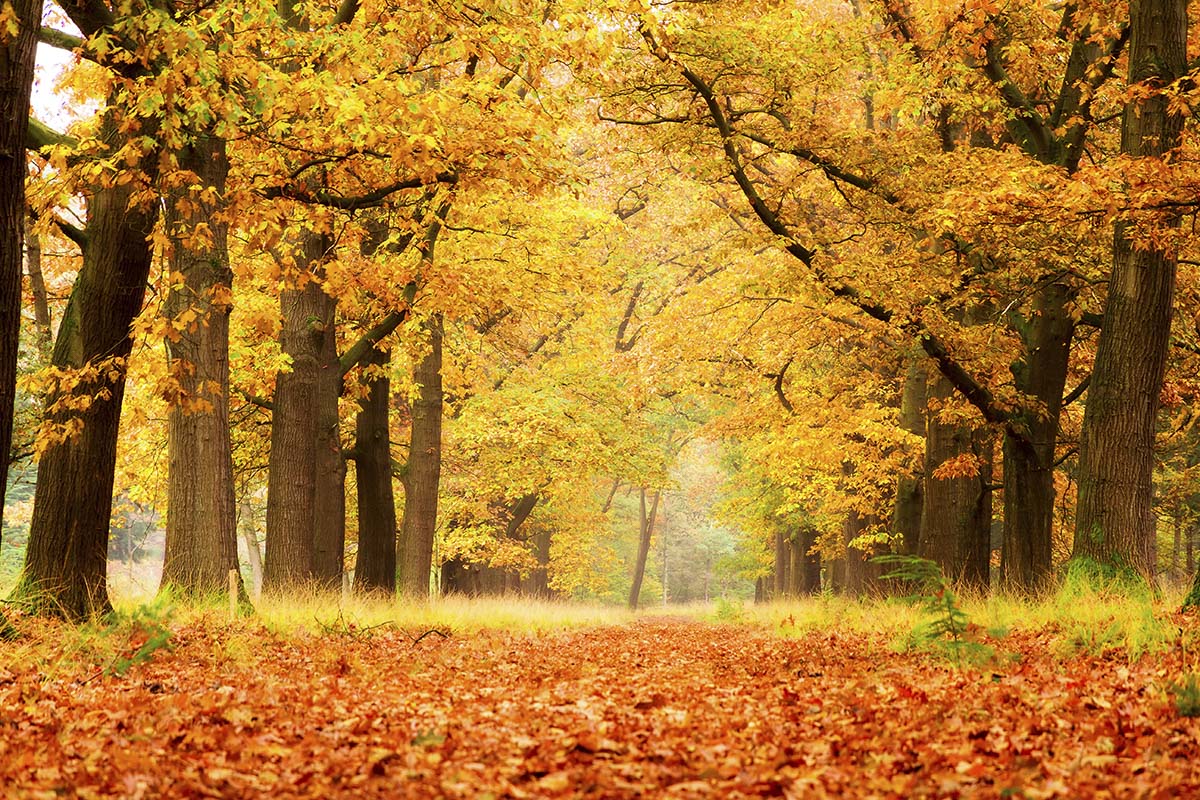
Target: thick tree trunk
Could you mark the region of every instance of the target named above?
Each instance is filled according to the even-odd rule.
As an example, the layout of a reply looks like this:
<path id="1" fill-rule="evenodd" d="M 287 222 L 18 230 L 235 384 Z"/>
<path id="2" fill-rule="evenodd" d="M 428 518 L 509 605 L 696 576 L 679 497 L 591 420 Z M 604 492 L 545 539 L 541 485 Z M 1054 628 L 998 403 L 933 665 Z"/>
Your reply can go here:
<path id="1" fill-rule="evenodd" d="M 106 586 L 106 560 L 118 432 L 126 375 L 126 360 L 131 350 L 130 324 L 141 309 L 151 262 L 149 238 L 156 222 L 157 206 L 129 207 L 135 184 L 97 190 L 88 208 L 88 246 L 59 330 L 52 358 L 55 367 L 79 370 L 86 378 L 66 392 L 52 391 L 47 398 L 47 414 L 54 425 L 82 425 L 72 438 L 50 447 L 40 460 L 28 550 L 18 594 L 28 596 L 41 610 L 77 619 L 110 609 Z M 77 398 L 88 398 L 91 404 L 81 410 L 59 410 Z"/>
<path id="2" fill-rule="evenodd" d="M 661 490 L 656 490 L 651 504 L 648 511 L 646 501 L 646 489 L 642 488 L 640 494 L 639 533 L 639 546 L 636 559 L 628 604 L 629 610 L 637 610 L 639 597 L 644 578 L 653 532 L 658 507 L 661 496 Z"/>
<path id="3" fill-rule="evenodd" d="M 855 511 L 851 511 L 847 515 L 843 524 L 843 540 L 846 545 L 846 552 L 842 591 L 850 595 L 861 595 L 873 591 L 878 585 L 882 570 L 870 561 L 870 554 L 851 546 L 849 543 L 879 521 L 877 517 L 864 516 Z"/>
<path id="4" fill-rule="evenodd" d="M 548 569 L 550 562 L 552 538 L 552 530 L 547 527 L 537 532 L 533 538 L 536 559 L 538 564 L 531 575 L 528 584 L 528 593 L 535 597 L 546 599 L 550 598 L 553 594 L 549 586 L 549 578 Z"/>
<path id="5" fill-rule="evenodd" d="M 821 562 L 819 554 L 813 551 L 819 533 L 815 528 L 804 527 L 797 533 L 798 547 L 800 561 L 798 587 L 798 595 L 811 595 L 821 592 Z"/>
<path id="6" fill-rule="evenodd" d="M 314 576 L 315 527 L 320 507 L 317 500 L 318 482 L 320 412 L 318 407 L 322 367 L 326 364 L 325 337 L 333 335 L 335 303 L 323 290 L 319 281 L 323 271 L 320 266 L 330 247 L 328 238 L 307 233 L 296 256 L 298 273 L 288 277 L 291 284 L 280 292 L 282 326 L 280 335 L 281 351 L 292 360 L 290 370 L 278 373 L 275 387 L 268 473 L 267 531 L 263 590 L 276 591 L 311 582 Z"/>
<path id="7" fill-rule="evenodd" d="M 987 486 L 990 475 L 990 439 L 984 444 L 970 427 L 944 423 L 931 414 L 927 422 L 924 499 L 919 554 L 936 562 L 951 580 L 984 589 L 988 587 L 988 555 L 990 551 L 991 493 Z M 962 455 L 974 455 L 988 465 L 974 477 L 934 477 L 935 470 L 948 460 Z M 939 373 L 930 377 L 929 398 L 941 401 L 948 399 L 953 393 L 953 386 Z"/>
<path id="8" fill-rule="evenodd" d="M 193 597 L 216 597 L 228 592 L 228 572 L 239 568 L 229 418 L 229 316 L 231 308 L 232 272 L 229 266 L 227 243 L 228 223 L 221 217 L 228 164 L 224 140 L 202 138 L 178 153 L 179 168 L 195 174 L 195 184 L 216 193 L 216 202 L 206 202 L 204 192 L 191 191 L 192 179 L 168 192 L 164 221 L 172 240 L 171 271 L 183 280 L 170 288 L 164 312 L 174 324 L 166 343 L 171 371 L 179 386 L 168 414 L 168 512 L 162 585 Z M 210 239 L 193 236 L 201 223 L 208 228 Z"/>
<path id="9" fill-rule="evenodd" d="M 26 134 L 38 34 L 41 24 L 42 0 L 15 0 L 10 5 L 18 26 L 17 34 L 0 42 L 0 497 L 6 488 L 11 448 L 21 311 L 22 245 L 26 217 L 25 182 L 27 176 L 26 155 Z M 4 510 L 0 501 L 0 517 Z"/>
<path id="10" fill-rule="evenodd" d="M 1165 366 L 1173 308 L 1176 262 L 1173 254 L 1144 243 L 1132 244 L 1126 222 L 1118 222 L 1114 229 L 1113 268 L 1080 439 L 1078 495 L 1073 557 L 1118 570 L 1130 570 L 1151 581 L 1155 570 L 1155 520 L 1152 508 L 1152 480 L 1156 415 Z M 1129 83 L 1163 88 L 1187 73 L 1187 0 L 1133 0 L 1130 8 Z M 1169 95 L 1156 93 L 1127 101 L 1122 124 L 1121 152 L 1136 158 L 1156 158 L 1179 144 L 1184 118 L 1168 110 Z"/>
<path id="11" fill-rule="evenodd" d="M 339 402 L 343 387 L 343 377 L 337 350 L 336 302 L 331 301 L 328 311 L 328 328 L 323 340 L 316 386 L 316 458 L 313 530 L 313 578 L 320 587 L 332 591 L 341 589 L 345 568 L 345 486 L 346 464 L 341 444 Z"/>
<path id="12" fill-rule="evenodd" d="M 392 480 L 389 421 L 390 383 L 386 370 L 390 360 L 390 352 L 373 348 L 366 361 L 367 369 L 363 382 L 368 386 L 367 396 L 361 400 L 356 420 L 355 462 L 358 498 L 358 550 L 355 571 L 355 585 L 358 590 L 383 592 L 390 596 L 396 592 L 396 511 Z"/>
<path id="13" fill-rule="evenodd" d="M 1036 407 L 1022 413 L 1015 421 L 1028 437 L 1022 441 L 1007 431 L 1003 438 L 1004 476 L 1004 521 L 1000 581 L 1004 588 L 1021 592 L 1039 591 L 1047 586 L 1052 570 L 1051 552 L 1055 497 L 1054 478 L 1055 452 L 1071 343 L 1075 325 L 1069 311 L 1076 292 L 1065 284 L 1055 283 L 1044 287 L 1036 296 L 1032 316 L 1017 325 L 1024 343 L 1022 359 L 1011 366 L 1017 389 L 1037 402 Z"/>
<path id="14" fill-rule="evenodd" d="M 785 530 L 777 529 L 774 535 L 774 571 L 772 587 L 772 599 L 782 599 L 786 594 L 788 583 L 788 571 L 790 555 Z"/>
<path id="15" fill-rule="evenodd" d="M 405 477 L 405 506 L 401 539 L 402 554 L 401 591 L 405 596 L 424 599 L 429 593 L 441 466 L 441 435 L 443 408 L 442 373 L 443 321 L 439 313 L 422 323 L 422 330 L 428 338 L 428 350 L 414 368 L 414 382 L 419 388 L 419 395 L 413 404 L 410 452 Z"/>
<path id="16" fill-rule="evenodd" d="M 902 552 L 913 555 L 918 551 L 922 514 L 924 476 L 919 473 L 915 475 L 902 475 L 898 480 L 892 522 L 892 532 L 902 535 Z M 927 382 L 927 371 L 922 361 L 914 360 L 907 370 L 901 402 L 899 422 L 901 429 L 924 438 Z"/>

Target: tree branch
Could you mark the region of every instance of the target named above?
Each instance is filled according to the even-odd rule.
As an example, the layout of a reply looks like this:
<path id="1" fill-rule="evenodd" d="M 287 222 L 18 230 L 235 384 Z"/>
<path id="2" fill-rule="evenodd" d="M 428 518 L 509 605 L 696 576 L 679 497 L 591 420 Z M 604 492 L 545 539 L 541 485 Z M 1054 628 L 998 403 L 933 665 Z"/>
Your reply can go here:
<path id="1" fill-rule="evenodd" d="M 984 49 L 984 62 L 980 65 L 984 74 L 997 89 L 1001 97 L 1015 114 L 1015 118 L 1038 154 L 1042 156 L 1043 161 L 1047 160 L 1050 154 L 1053 137 L 1045 122 L 1037 112 L 1022 91 L 1008 75 L 1002 63 L 995 40 L 988 42 Z"/>
<path id="2" fill-rule="evenodd" d="M 42 26 L 39 30 L 38 38 L 40 42 L 59 49 L 74 52 L 81 52 L 86 44 L 84 39 L 53 28 Z"/>
<path id="3" fill-rule="evenodd" d="M 111 27 L 115 21 L 112 13 L 103 0 L 62 0 L 57 3 L 75 26 L 80 30 L 84 37 L 90 37 L 102 30 Z"/>
<path id="4" fill-rule="evenodd" d="M 287 198 L 306 203 L 344 210 L 358 210 L 380 206 L 391 195 L 404 190 L 421 188 L 440 183 L 455 184 L 459 178 L 456 172 L 441 172 L 429 179 L 418 177 L 401 180 L 355 197 L 342 196 L 326 190 L 310 191 L 302 187 L 294 186 L 274 186 L 260 191 L 260 196 L 269 199 Z"/>
<path id="5" fill-rule="evenodd" d="M 1091 374 L 1089 374 L 1069 393 L 1062 399 L 1061 406 L 1064 408 L 1077 400 L 1086 392 L 1090 384 L 1091 378 Z"/>
<path id="6" fill-rule="evenodd" d="M 78 145 L 78 141 L 72 137 L 58 132 L 31 116 L 27 120 L 25 147 L 36 151 L 48 146 L 61 145 L 74 147 Z"/>

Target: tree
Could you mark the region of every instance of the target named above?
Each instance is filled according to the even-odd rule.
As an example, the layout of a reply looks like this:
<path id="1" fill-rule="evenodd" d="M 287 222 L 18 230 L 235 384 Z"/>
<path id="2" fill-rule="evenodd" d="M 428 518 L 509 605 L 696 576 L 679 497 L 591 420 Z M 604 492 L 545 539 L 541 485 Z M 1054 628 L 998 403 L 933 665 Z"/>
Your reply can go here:
<path id="1" fill-rule="evenodd" d="M 1122 218 L 1115 223 L 1112 250 L 1112 270 L 1080 442 L 1079 484 L 1073 558 L 1094 561 L 1109 569 L 1129 570 L 1151 581 L 1155 570 L 1155 523 L 1152 509 L 1155 425 L 1170 338 L 1177 256 L 1163 237 L 1140 231 L 1136 219 Z M 1121 151 L 1137 163 L 1158 162 L 1180 143 L 1185 115 L 1172 104 L 1166 88 L 1187 74 L 1187 0 L 1133 0 L 1130 7 L 1129 81 L 1131 94 L 1122 116 Z M 1176 214 L 1150 222 L 1153 227 L 1171 229 L 1179 224 Z"/>
<path id="2" fill-rule="evenodd" d="M 231 569 L 239 575 L 232 454 L 229 421 L 229 316 L 232 299 L 232 275 L 228 255 L 228 217 L 223 207 L 228 164 L 224 140 L 208 134 L 186 145 L 177 155 L 179 185 L 166 195 L 164 224 L 172 238 L 170 265 L 173 277 L 165 311 L 171 322 L 165 343 L 179 392 L 168 412 L 168 517 L 162 585 L 195 597 L 211 597 L 227 591 L 227 575 Z"/>
<path id="3" fill-rule="evenodd" d="M 639 491 L 639 523 L 638 546 L 628 603 L 629 610 L 636 610 L 638 605 L 656 520 L 659 505 L 662 493 L 661 489 L 655 490 L 653 498 L 647 509 L 646 490 L 643 486 Z"/>
<path id="4" fill-rule="evenodd" d="M 7 7 L 9 26 L 0 36 L 0 492 L 6 487 L 13 431 L 21 303 L 22 249 L 27 211 L 25 199 L 27 123 L 35 62 L 37 38 L 41 23 L 42 0 L 18 0 Z"/>

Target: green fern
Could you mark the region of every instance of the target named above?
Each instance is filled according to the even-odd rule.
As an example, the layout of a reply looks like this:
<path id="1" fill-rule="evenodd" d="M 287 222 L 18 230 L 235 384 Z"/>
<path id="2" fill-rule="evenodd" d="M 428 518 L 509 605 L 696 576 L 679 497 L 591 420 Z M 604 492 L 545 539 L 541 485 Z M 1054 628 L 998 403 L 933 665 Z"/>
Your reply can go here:
<path id="1" fill-rule="evenodd" d="M 889 554 L 875 557 L 872 562 L 891 567 L 891 571 L 883 575 L 884 579 L 895 580 L 912 587 L 913 593 L 902 599 L 918 606 L 928 618 L 913 630 L 911 640 L 921 648 L 938 652 L 960 669 L 968 665 L 979 665 L 990 660 L 995 656 L 992 648 L 977 641 L 970 635 L 970 618 L 961 608 L 951 585 L 935 562 L 915 556 Z"/>

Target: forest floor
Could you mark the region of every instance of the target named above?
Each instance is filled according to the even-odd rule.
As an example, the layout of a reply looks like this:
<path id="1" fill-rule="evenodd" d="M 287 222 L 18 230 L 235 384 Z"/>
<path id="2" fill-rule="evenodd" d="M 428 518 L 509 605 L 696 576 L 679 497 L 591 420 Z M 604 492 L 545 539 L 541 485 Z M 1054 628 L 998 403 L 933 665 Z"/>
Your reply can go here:
<path id="1" fill-rule="evenodd" d="M 226 624 L 213 612 L 168 629 L 149 619 L 127 626 L 119 645 L 103 647 L 39 622 L 38 642 L 0 644 L 0 791 L 5 798 L 110 797 L 416 798 L 1059 797 L 1200 797 L 1200 718 L 1182 715 L 1175 700 L 1188 694 L 1170 685 L 1198 668 L 1187 644 L 1200 638 L 1200 623 L 1177 615 L 1169 621 L 1179 640 L 1152 654 L 1131 660 L 1126 649 L 1056 648 L 1062 631 L 1015 632 L 990 643 L 995 655 L 961 668 L 935 652 L 900 652 L 887 636 L 863 631 L 806 630 L 661 617 L 570 630 L 442 632 L 336 623 L 308 632 L 275 632 L 259 623 Z"/>

